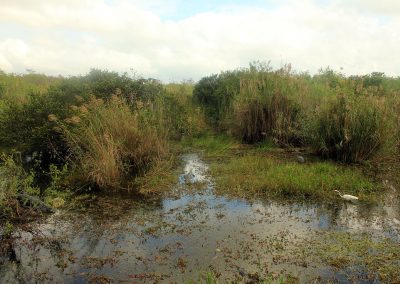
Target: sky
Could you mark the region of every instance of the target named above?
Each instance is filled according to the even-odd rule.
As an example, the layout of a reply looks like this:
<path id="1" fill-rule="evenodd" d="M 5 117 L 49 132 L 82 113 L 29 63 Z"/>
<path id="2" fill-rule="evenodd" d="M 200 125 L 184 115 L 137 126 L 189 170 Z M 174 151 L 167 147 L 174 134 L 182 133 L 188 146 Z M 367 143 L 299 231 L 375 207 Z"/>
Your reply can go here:
<path id="1" fill-rule="evenodd" d="M 329 67 L 348 75 L 369 73 L 379 71 L 391 76 L 400 76 L 400 0 L 238 0 L 233 1 L 223 0 L 51 0 L 0 0 L 0 69 L 6 72 L 23 73 L 28 69 L 50 75 L 74 75 L 85 74 L 92 68 L 131 73 L 159 79 L 167 82 L 191 79 L 196 80 L 207 75 L 246 66 L 254 60 L 269 61 L 274 68 L 290 63 L 296 71 L 315 73 L 321 68 Z"/>

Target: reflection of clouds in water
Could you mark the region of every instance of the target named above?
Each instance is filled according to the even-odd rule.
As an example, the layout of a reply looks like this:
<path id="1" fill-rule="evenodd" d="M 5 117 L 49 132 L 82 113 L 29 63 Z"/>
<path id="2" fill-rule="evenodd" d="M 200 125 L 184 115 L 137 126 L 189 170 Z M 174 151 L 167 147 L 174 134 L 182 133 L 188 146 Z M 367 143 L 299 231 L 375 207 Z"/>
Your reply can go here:
<path id="1" fill-rule="evenodd" d="M 382 205 L 366 205 L 360 202 L 356 203 L 356 204 L 345 202 L 335 206 L 334 210 L 330 210 L 331 224 L 333 228 L 342 229 L 349 229 L 353 231 L 357 231 L 366 232 L 371 231 L 388 233 L 394 237 L 400 233 L 400 223 L 396 222 L 400 212 L 394 207 Z"/>
<path id="2" fill-rule="evenodd" d="M 359 210 L 360 208 L 356 205 L 348 203 L 348 204 L 345 203 L 341 208 L 337 215 L 336 220 L 337 226 L 355 230 L 360 230 L 369 228 L 370 229 L 381 229 L 377 224 L 377 218 L 369 214 L 365 214 L 365 211 Z"/>
<path id="3" fill-rule="evenodd" d="M 183 155 L 184 166 L 180 181 L 183 189 L 187 183 L 206 182 L 207 186 L 203 190 L 183 190 L 174 198 L 165 198 L 150 204 L 138 201 L 131 197 L 109 196 L 97 202 L 95 209 L 80 213 L 54 215 L 38 228 L 46 235 L 63 237 L 68 241 L 62 245 L 80 259 L 90 256 L 102 258 L 113 256 L 117 250 L 121 252 L 114 267 L 106 266 L 98 268 L 97 273 L 109 275 L 118 280 L 126 280 L 127 275 L 135 273 L 155 272 L 169 275 L 171 280 L 180 282 L 184 279 L 196 279 L 199 271 L 208 269 L 211 263 L 228 274 L 237 271 L 226 265 L 222 253 L 215 250 L 233 251 L 238 257 L 232 265 L 248 265 L 258 257 L 260 241 L 288 232 L 287 238 L 292 238 L 292 246 L 299 240 L 313 236 L 317 230 L 338 230 L 386 232 L 388 226 L 399 226 L 394 220 L 400 219 L 398 210 L 390 206 L 369 206 L 362 203 L 354 204 L 338 201 L 333 204 L 327 204 L 265 200 L 247 200 L 217 196 L 213 191 L 211 179 L 206 176 L 207 166 L 197 155 Z M 66 274 L 75 275 L 89 270 L 79 261 L 70 264 L 64 271 L 55 269 L 57 261 L 46 248 L 42 247 L 32 254 L 27 247 L 22 249 L 21 266 L 27 269 L 26 275 L 28 280 L 30 271 L 29 265 L 35 257 L 39 257 L 39 272 L 47 271 L 58 280 L 65 280 Z M 183 274 L 177 273 L 176 263 L 180 257 L 184 257 L 188 268 Z M 256 248 L 255 253 L 249 256 L 244 248 Z M 0 282 L 4 278 L 0 267 Z M 311 273 L 318 273 L 317 269 Z"/>
<path id="4" fill-rule="evenodd" d="M 207 169 L 208 171 L 208 166 L 202 161 L 200 159 L 197 154 L 189 154 L 183 156 L 184 164 L 185 162 L 184 169 L 184 176 L 192 183 L 200 182 L 204 182 L 208 181 L 208 179 L 206 175 Z"/>

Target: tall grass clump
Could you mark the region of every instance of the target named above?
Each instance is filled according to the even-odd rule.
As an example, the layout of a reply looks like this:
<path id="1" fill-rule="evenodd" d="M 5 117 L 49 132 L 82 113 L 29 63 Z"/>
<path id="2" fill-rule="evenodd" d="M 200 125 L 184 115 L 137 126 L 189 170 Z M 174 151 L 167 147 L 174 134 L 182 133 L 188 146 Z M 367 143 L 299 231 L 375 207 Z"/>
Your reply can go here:
<path id="1" fill-rule="evenodd" d="M 69 118 L 69 123 L 74 123 L 75 127 L 64 127 L 65 136 L 71 148 L 73 158 L 82 176 L 90 183 L 101 189 L 117 189 L 124 188 L 129 189 L 129 185 L 124 182 L 129 175 L 142 174 L 167 153 L 167 146 L 164 135 L 150 125 L 139 109 L 133 112 L 122 98 L 115 94 L 108 103 L 94 97 L 87 103 L 78 108 L 75 116 Z"/>
<path id="2" fill-rule="evenodd" d="M 385 110 L 382 103 L 375 98 L 370 97 L 352 96 L 340 95 L 318 111 L 314 129 L 313 145 L 322 156 L 347 163 L 364 161 L 373 157 L 385 143 L 388 132 L 387 122 Z"/>
<path id="3" fill-rule="evenodd" d="M 233 120 L 232 131 L 244 141 L 250 143 L 261 142 L 262 140 L 269 139 L 280 145 L 293 145 L 301 143 L 299 128 L 299 124 L 301 109 L 294 96 L 298 90 L 297 81 L 290 76 L 290 69 L 283 69 L 276 71 L 251 69 L 242 75 L 240 82 L 240 89 L 234 101 L 231 122 Z"/>

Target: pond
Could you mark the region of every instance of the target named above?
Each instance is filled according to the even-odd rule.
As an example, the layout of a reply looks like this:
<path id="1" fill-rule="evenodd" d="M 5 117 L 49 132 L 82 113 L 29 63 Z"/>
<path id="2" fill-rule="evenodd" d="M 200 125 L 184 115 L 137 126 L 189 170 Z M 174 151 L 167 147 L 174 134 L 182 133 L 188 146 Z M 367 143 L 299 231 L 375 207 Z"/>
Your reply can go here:
<path id="1" fill-rule="evenodd" d="M 3 260 L 0 264 L 0 283 L 120 283 L 168 283 L 175 282 L 179 283 L 200 279 L 205 272 L 213 271 L 221 282 L 245 279 L 255 274 L 262 275 L 291 274 L 302 282 L 337 280 L 346 282 L 348 278 L 346 270 L 336 269 L 303 257 L 299 250 L 308 240 L 318 238 L 318 232 L 337 231 L 346 231 L 360 234 L 367 233 L 378 239 L 388 237 L 396 242 L 400 241 L 400 213 L 398 200 L 389 197 L 383 204 L 371 205 L 360 202 L 356 204 L 340 201 L 331 204 L 267 199 L 240 199 L 216 194 L 212 178 L 207 175 L 207 165 L 198 154 L 182 155 L 182 172 L 179 177 L 179 184 L 162 198 L 150 201 L 139 200 L 132 196 L 115 195 L 100 196 L 84 211 L 60 211 L 39 222 L 34 232 L 19 232 L 14 258 Z"/>

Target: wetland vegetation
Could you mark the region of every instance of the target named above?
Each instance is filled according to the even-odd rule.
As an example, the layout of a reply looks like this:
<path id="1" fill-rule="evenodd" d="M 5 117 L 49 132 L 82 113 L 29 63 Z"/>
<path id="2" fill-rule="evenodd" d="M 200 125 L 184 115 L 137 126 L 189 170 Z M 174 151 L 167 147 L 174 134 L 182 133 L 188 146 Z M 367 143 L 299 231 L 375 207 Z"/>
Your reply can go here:
<path id="1" fill-rule="evenodd" d="M 0 73 L 0 243 L 0 282 L 79 282 L 106 283 L 122 281 L 140 282 L 241 283 L 367 282 L 398 283 L 400 279 L 400 197 L 400 80 L 377 72 L 361 76 L 347 76 L 327 68 L 314 75 L 293 71 L 289 65 L 277 70 L 262 62 L 252 62 L 249 67 L 207 76 L 196 82 L 169 83 L 107 71 L 93 70 L 86 75 L 66 78 L 47 76 L 33 73 L 22 75 Z M 346 203 L 333 190 L 360 197 L 358 203 Z M 56 213 L 44 213 L 48 207 Z"/>

